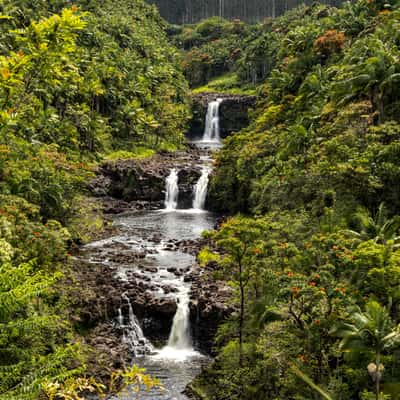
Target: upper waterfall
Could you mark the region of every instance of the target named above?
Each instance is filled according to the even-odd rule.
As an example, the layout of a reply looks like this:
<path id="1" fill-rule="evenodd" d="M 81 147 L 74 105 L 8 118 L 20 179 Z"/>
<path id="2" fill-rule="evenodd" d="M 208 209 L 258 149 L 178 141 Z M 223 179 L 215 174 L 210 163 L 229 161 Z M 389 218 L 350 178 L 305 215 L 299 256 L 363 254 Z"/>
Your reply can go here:
<path id="1" fill-rule="evenodd" d="M 169 176 L 166 179 L 166 187 L 165 208 L 168 210 L 174 210 L 177 208 L 178 202 L 179 189 L 178 184 L 178 174 L 176 169 L 172 169 Z"/>
<path id="2" fill-rule="evenodd" d="M 218 99 L 213 101 L 208 104 L 208 108 L 206 118 L 205 124 L 205 128 L 202 140 L 204 142 L 213 142 L 220 143 L 220 127 L 219 112 L 220 104 L 222 103 L 223 99 Z"/>

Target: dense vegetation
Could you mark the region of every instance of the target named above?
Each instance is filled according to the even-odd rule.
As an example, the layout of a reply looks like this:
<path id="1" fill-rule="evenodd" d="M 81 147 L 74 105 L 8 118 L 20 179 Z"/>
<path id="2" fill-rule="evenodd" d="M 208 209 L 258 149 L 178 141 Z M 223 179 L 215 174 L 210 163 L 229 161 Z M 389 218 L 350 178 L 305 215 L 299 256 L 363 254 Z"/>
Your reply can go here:
<path id="1" fill-rule="evenodd" d="M 306 0 L 302 1 L 298 0 L 224 0 L 147 0 L 149 3 L 156 4 L 159 9 L 161 14 L 168 22 L 178 24 L 196 23 L 203 19 L 210 18 L 214 16 L 218 16 L 229 19 L 240 19 L 244 21 L 253 23 L 261 21 L 267 17 L 276 17 L 301 4 L 312 4 L 312 0 Z M 324 0 L 320 2 L 338 6 L 343 0 Z"/>
<path id="2" fill-rule="evenodd" d="M 0 291 L 0 399 L 36 399 L 46 385 L 53 390 L 51 383 L 84 373 L 86 351 L 70 319 L 71 310 L 67 288 L 63 283 L 70 266 L 68 251 L 73 242 L 84 240 L 91 227 L 97 230 L 101 224 L 87 206 L 82 194 L 95 161 L 117 149 L 121 155 L 133 155 L 164 147 L 173 148 L 180 145 L 189 112 L 186 96 L 186 85 L 178 65 L 178 53 L 168 42 L 164 32 L 165 27 L 154 8 L 138 0 L 93 2 L 82 0 L 73 5 L 68 1 L 5 1 L 0 2 Z"/>
<path id="3" fill-rule="evenodd" d="M 226 140 L 225 147 L 217 157 L 210 204 L 216 204 L 218 210 L 242 214 L 226 220 L 219 231 L 210 234 L 216 246 L 203 250 L 199 258 L 204 263 L 217 261 L 220 266 L 219 277 L 229 279 L 236 292 L 237 313 L 219 331 L 219 354 L 213 367 L 199 379 L 198 383 L 211 399 L 398 399 L 400 391 L 400 252 L 399 245 L 400 211 L 399 194 L 400 97 L 400 11 L 397 2 L 361 1 L 346 3 L 341 9 L 317 5 L 299 8 L 263 25 L 263 33 L 246 45 L 241 57 L 250 74 L 236 73 L 236 80 L 245 82 L 257 74 L 259 102 L 248 128 Z"/>
<path id="4" fill-rule="evenodd" d="M 214 17 L 203 21 L 195 25 L 187 25 L 180 27 L 170 27 L 169 32 L 176 46 L 183 50 L 183 69 L 186 77 L 191 87 L 196 88 L 205 84 L 215 78 L 227 75 L 224 79 L 225 86 L 218 85 L 218 90 L 227 90 L 231 91 L 238 86 L 235 77 L 230 74 L 237 70 L 237 65 L 242 53 L 248 42 L 257 37 L 261 29 L 261 25 L 248 25 L 238 20 L 230 21 L 218 17 Z M 201 87 L 197 91 L 204 92 L 207 88 Z"/>
<path id="5" fill-rule="evenodd" d="M 395 0 L 361 0 L 345 3 L 341 9 L 316 4 L 297 8 L 276 19 L 252 26 L 215 17 L 195 25 L 168 28 L 171 37 L 184 54 L 182 66 L 191 86 L 208 85 L 200 89 L 236 92 L 257 92 L 259 101 L 249 127 L 227 140 L 216 161 L 209 202 L 218 210 L 233 214 L 218 231 L 207 233 L 214 244 L 199 254 L 199 262 L 220 265 L 215 279 L 227 279 L 235 290 L 236 313 L 220 328 L 217 344 L 218 357 L 212 367 L 201 375 L 195 385 L 209 399 L 349 399 L 370 400 L 399 399 L 400 385 L 400 166 L 400 8 Z M 154 8 L 139 0 L 71 1 L 2 0 L 0 4 L 0 400 L 50 399 L 74 397 L 81 390 L 103 390 L 94 380 L 84 378 L 88 350 L 82 343 L 66 283 L 71 271 L 70 248 L 86 239 L 102 226 L 83 193 L 97 162 L 105 157 L 132 157 L 181 146 L 189 113 L 186 82 L 180 68 L 180 56 L 164 34 L 165 25 Z M 143 370 L 133 369 L 119 374 L 127 383 L 159 384 L 143 376 Z"/>

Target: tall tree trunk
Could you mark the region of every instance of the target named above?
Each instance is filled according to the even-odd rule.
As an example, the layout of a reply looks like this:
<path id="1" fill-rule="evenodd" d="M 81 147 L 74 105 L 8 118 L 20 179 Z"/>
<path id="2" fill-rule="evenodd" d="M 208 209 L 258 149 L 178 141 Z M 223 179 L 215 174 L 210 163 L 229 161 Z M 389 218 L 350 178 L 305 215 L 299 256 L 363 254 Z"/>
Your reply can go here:
<path id="1" fill-rule="evenodd" d="M 240 305 L 239 326 L 239 367 L 242 368 L 243 366 L 243 336 L 244 314 L 244 290 L 243 273 L 242 275 L 243 270 L 241 262 L 239 262 L 239 271 L 240 275 L 239 279 L 240 297 Z"/>
<path id="2" fill-rule="evenodd" d="M 379 373 L 380 361 L 380 353 L 378 350 L 376 358 L 376 395 L 376 400 L 379 400 L 380 384 L 380 377 Z"/>

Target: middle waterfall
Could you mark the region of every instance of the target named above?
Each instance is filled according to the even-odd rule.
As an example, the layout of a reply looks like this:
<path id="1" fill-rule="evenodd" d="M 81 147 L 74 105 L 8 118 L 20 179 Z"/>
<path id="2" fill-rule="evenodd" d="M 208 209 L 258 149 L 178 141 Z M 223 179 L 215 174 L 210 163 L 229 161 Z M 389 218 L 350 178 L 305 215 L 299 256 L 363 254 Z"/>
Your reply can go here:
<path id="1" fill-rule="evenodd" d="M 202 174 L 194 188 L 194 192 L 193 209 L 200 210 L 204 210 L 208 188 L 210 169 L 210 167 L 206 166 L 204 166 L 202 170 Z"/>
<path id="2" fill-rule="evenodd" d="M 165 206 L 166 210 L 174 210 L 177 208 L 178 202 L 179 191 L 178 182 L 178 174 L 176 169 L 172 169 L 169 176 L 166 179 L 166 191 Z"/>

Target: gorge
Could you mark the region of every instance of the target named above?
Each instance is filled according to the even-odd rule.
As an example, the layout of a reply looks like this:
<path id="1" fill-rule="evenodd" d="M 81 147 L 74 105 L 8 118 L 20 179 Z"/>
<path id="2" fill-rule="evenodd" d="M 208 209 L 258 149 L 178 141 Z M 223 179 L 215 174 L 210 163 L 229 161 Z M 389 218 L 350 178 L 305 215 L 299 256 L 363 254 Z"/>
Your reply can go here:
<path id="1" fill-rule="evenodd" d="M 50 1 L 2 0 L 0 10 L 0 400 L 91 400 L 99 398 L 133 400 L 263 400 L 267 399 L 400 400 L 400 4 L 398 0 L 363 0 L 295 5 L 298 1 L 148 0 L 64 0 Z"/>
<path id="2" fill-rule="evenodd" d="M 229 307 L 220 303 L 208 318 L 202 307 L 197 293 L 207 282 L 201 282 L 205 275 L 195 261 L 196 244 L 203 230 L 213 229 L 217 220 L 217 216 L 205 210 L 211 163 L 210 152 L 221 146 L 219 126 L 219 106 L 224 100 L 220 99 L 210 103 L 204 118 L 206 122 L 202 138 L 192 144 L 197 147 L 196 156 L 189 167 L 198 169 L 197 180 L 192 183 L 190 201 L 182 201 L 181 180 L 183 165 L 172 168 L 164 177 L 164 201 L 163 208 L 146 211 L 127 211 L 113 218 L 113 223 L 118 232 L 117 236 L 88 244 L 83 251 L 84 260 L 91 262 L 99 262 L 99 253 L 101 261 L 114 269 L 114 275 L 117 280 L 127 281 L 130 286 L 138 288 L 138 292 L 131 289 L 121 293 L 121 305 L 117 310 L 113 310 L 115 331 L 132 356 L 132 362 L 146 368 L 148 372 L 160 378 L 164 388 L 163 392 L 156 389 L 143 396 L 147 399 L 188 399 L 183 393 L 187 384 L 210 362 L 211 347 L 205 346 L 205 342 L 210 342 L 219 322 L 229 314 Z M 136 262 L 113 261 L 113 250 L 115 246 L 125 253 L 140 251 L 144 256 Z M 147 301 L 172 304 L 167 323 L 165 314 L 156 314 L 137 297 L 145 297 Z M 228 298 L 230 290 L 221 285 L 208 301 L 207 308 L 214 299 Z M 192 241 L 193 250 L 182 248 L 179 243 Z M 201 325 L 207 326 L 208 338 L 199 336 L 204 329 Z M 165 325 L 161 332 L 155 332 L 156 326 Z M 176 165 L 180 164 L 179 159 L 172 162 Z M 156 347 L 152 344 L 153 340 L 158 343 Z M 131 198 L 133 202 L 141 198 Z M 196 289 L 191 285 L 196 282 Z M 209 318 L 216 318 L 213 322 Z"/>

